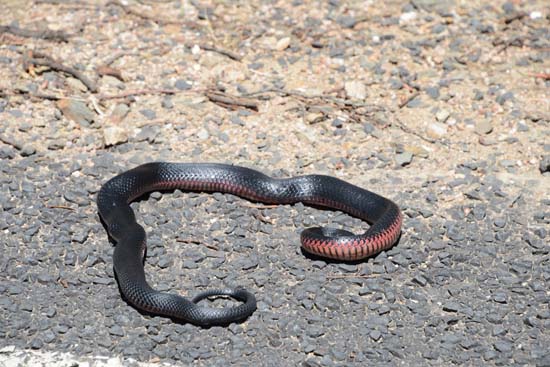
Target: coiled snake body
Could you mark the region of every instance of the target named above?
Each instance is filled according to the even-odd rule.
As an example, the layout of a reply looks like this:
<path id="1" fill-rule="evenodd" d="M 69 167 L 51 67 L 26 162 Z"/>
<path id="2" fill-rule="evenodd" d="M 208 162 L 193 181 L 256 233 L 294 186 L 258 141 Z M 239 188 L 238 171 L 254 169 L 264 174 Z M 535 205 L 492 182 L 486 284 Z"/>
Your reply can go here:
<path id="1" fill-rule="evenodd" d="M 371 223 L 367 231 L 359 236 L 344 230 L 318 227 L 305 229 L 301 235 L 302 246 L 306 251 L 320 256 L 341 260 L 356 260 L 368 257 L 389 247 L 399 238 L 401 227 L 402 215 L 397 205 L 388 199 L 333 177 L 321 175 L 311 175 L 282 179 L 275 179 L 254 170 L 232 165 L 206 163 L 169 163 L 160 162 L 145 164 L 125 172 L 113 178 L 102 186 L 97 198 L 99 213 L 111 238 L 117 242 L 114 252 L 114 268 L 121 291 L 127 300 L 137 308 L 156 314 L 172 317 L 200 325 L 224 324 L 246 318 L 256 310 L 256 298 L 244 289 L 226 289 L 205 291 L 190 299 L 177 295 L 159 292 L 149 286 L 145 277 L 143 262 L 146 246 L 146 235 L 144 229 L 136 221 L 134 213 L 129 204 L 132 200 L 150 191 L 175 189 L 231 193 L 248 199 L 265 203 L 282 204 L 301 202 L 341 210 Z M 201 299 L 219 295 L 229 296 L 243 302 L 237 306 L 228 308 L 208 308 L 197 304 Z"/>

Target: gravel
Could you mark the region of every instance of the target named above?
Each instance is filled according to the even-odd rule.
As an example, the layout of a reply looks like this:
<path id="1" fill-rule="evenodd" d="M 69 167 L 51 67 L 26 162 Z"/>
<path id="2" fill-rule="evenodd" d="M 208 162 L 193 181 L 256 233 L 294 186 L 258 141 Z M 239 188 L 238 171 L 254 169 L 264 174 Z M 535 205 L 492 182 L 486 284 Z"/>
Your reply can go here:
<path id="1" fill-rule="evenodd" d="M 549 69 L 547 26 L 544 1 L 508 2 L 495 7 L 479 6 L 474 2 L 416 0 L 404 5 L 373 6 L 334 1 L 318 4 L 303 0 L 236 8 L 221 3 L 213 7 L 193 2 L 162 2 L 149 6 L 136 2 L 128 6 L 159 21 L 145 19 L 112 4 L 68 8 L 53 3 L 0 5 L 1 23 L 32 27 L 20 14 L 48 13 L 45 26 L 69 32 L 69 42 L 24 38 L 7 33 L 0 54 L 0 77 L 5 88 L 0 94 L 0 221 L 0 365 L 168 365 L 226 366 L 477 365 L 550 366 L 550 295 L 550 203 L 548 199 L 549 145 L 548 81 L 534 75 Z M 137 311 L 121 298 L 112 267 L 113 247 L 98 216 L 95 200 L 102 183 L 120 172 L 147 161 L 222 162 L 256 168 L 277 178 L 314 173 L 334 175 L 397 201 L 405 216 L 399 244 L 367 260 L 350 263 L 323 260 L 300 251 L 300 231 L 307 226 L 329 226 L 360 232 L 366 224 L 343 213 L 302 205 L 259 205 L 230 195 L 187 192 L 155 192 L 131 204 L 149 236 L 145 268 L 149 282 L 158 290 L 191 296 L 205 289 L 241 286 L 256 294 L 259 309 L 246 321 L 222 327 L 203 328 Z M 91 95 L 61 71 L 21 65 L 25 46 L 54 56 L 97 82 L 99 92 Z M 210 101 L 204 93 L 213 90 L 230 98 L 252 98 L 257 109 Z M 105 63 L 122 74 L 122 80 L 99 76 L 97 68 Z M 212 307 L 234 304 L 231 300 L 217 299 Z"/>

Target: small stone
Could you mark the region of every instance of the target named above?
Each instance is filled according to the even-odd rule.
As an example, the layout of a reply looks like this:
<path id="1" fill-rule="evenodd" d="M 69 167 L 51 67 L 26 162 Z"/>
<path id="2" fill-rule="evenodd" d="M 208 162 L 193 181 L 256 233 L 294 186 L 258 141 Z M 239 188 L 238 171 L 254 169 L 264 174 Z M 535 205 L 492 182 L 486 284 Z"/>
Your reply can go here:
<path id="1" fill-rule="evenodd" d="M 517 130 L 520 132 L 525 132 L 529 131 L 529 126 L 522 121 L 519 121 L 517 125 Z"/>
<path id="2" fill-rule="evenodd" d="M 118 325 L 114 325 L 110 327 L 108 331 L 111 335 L 122 337 L 124 336 L 124 332 L 122 328 Z"/>
<path id="3" fill-rule="evenodd" d="M 20 151 L 21 156 L 25 157 L 30 156 L 36 153 L 36 149 L 32 146 L 27 144 L 23 146 Z"/>
<path id="4" fill-rule="evenodd" d="M 103 129 L 104 142 L 106 146 L 112 146 L 123 143 L 128 141 L 128 135 L 127 130 L 123 128 L 118 126 L 111 126 Z"/>
<path id="5" fill-rule="evenodd" d="M 507 299 L 505 294 L 503 293 L 497 293 L 493 295 L 493 301 L 503 304 L 507 302 Z"/>
<path id="6" fill-rule="evenodd" d="M 427 158 L 429 157 L 429 153 L 427 150 L 420 146 L 412 145 L 406 145 L 404 146 L 404 150 L 405 152 L 409 152 L 414 156 L 415 156 L 423 158 Z"/>
<path id="7" fill-rule="evenodd" d="M 538 323 L 538 321 L 536 317 L 534 316 L 529 316 L 524 318 L 524 324 L 531 327 L 537 327 Z"/>
<path id="8" fill-rule="evenodd" d="M 389 81 L 390 85 L 390 88 L 396 90 L 402 89 L 404 84 L 403 83 L 401 80 L 393 78 L 392 77 Z"/>
<path id="9" fill-rule="evenodd" d="M 511 92 L 507 92 L 500 95 L 496 98 L 496 102 L 502 105 L 509 100 L 511 100 L 514 98 L 514 94 Z"/>
<path id="10" fill-rule="evenodd" d="M 494 343 L 494 346 L 497 351 L 504 353 L 512 351 L 512 345 L 510 342 L 504 341 L 498 341 Z"/>
<path id="11" fill-rule="evenodd" d="M 95 119 L 95 115 L 87 106 L 84 102 L 72 99 L 62 99 L 57 102 L 57 107 L 60 109 L 64 116 L 82 126 L 88 127 Z"/>
<path id="12" fill-rule="evenodd" d="M 496 139 L 490 137 L 484 136 L 480 136 L 478 141 L 479 141 L 480 144 L 484 146 L 489 146 L 494 145 L 497 143 Z"/>
<path id="13" fill-rule="evenodd" d="M 446 122 L 450 115 L 450 112 L 444 109 L 440 109 L 436 114 L 436 117 L 437 121 L 442 122 Z"/>
<path id="14" fill-rule="evenodd" d="M 286 37 L 279 39 L 276 43 L 274 49 L 277 51 L 282 51 L 288 48 L 290 45 L 291 40 L 290 37 Z"/>
<path id="15" fill-rule="evenodd" d="M 198 131 L 197 136 L 200 140 L 205 140 L 209 138 L 210 136 L 209 132 L 205 129 L 203 128 Z"/>
<path id="16" fill-rule="evenodd" d="M 546 155 L 542 157 L 542 158 L 539 165 L 539 170 L 541 173 L 545 173 L 550 171 L 550 155 Z"/>
<path id="17" fill-rule="evenodd" d="M 172 109 L 174 105 L 174 104 L 171 98 L 170 97 L 166 97 L 162 100 L 161 105 L 164 109 Z"/>
<path id="18" fill-rule="evenodd" d="M 317 122 L 321 121 L 325 119 L 325 115 L 323 113 L 319 112 L 310 112 L 306 114 L 305 119 L 309 124 L 313 124 Z"/>
<path id="19" fill-rule="evenodd" d="M 120 123 L 128 113 L 130 108 L 127 104 L 121 103 L 116 105 L 111 114 L 109 117 L 109 121 L 115 124 Z"/>
<path id="20" fill-rule="evenodd" d="M 363 129 L 366 134 L 371 134 L 375 129 L 375 128 L 372 124 L 367 122 L 363 125 Z"/>
<path id="21" fill-rule="evenodd" d="M 506 223 L 506 219 L 504 218 L 496 218 L 494 221 L 494 225 L 499 228 L 501 228 L 505 227 Z"/>
<path id="22" fill-rule="evenodd" d="M 367 97 L 367 92 L 366 87 L 364 83 L 358 80 L 353 80 L 345 83 L 344 88 L 347 96 L 354 99 L 363 100 Z"/>
<path id="23" fill-rule="evenodd" d="M 445 124 L 439 123 L 430 123 L 427 127 L 426 132 L 428 136 L 429 137 L 433 139 L 439 139 L 445 136 L 447 132 L 447 127 Z"/>
<path id="24" fill-rule="evenodd" d="M 345 120 L 341 118 L 338 117 L 333 120 L 331 125 L 334 127 L 338 128 L 342 128 L 344 124 Z"/>
<path id="25" fill-rule="evenodd" d="M 458 311 L 460 307 L 458 303 L 454 302 L 447 302 L 442 306 L 443 311 L 450 312 L 458 312 Z"/>
<path id="26" fill-rule="evenodd" d="M 417 17 L 417 13 L 414 11 L 408 11 L 410 12 L 405 12 L 400 15 L 399 20 L 400 23 L 405 23 L 415 19 Z"/>
<path id="27" fill-rule="evenodd" d="M 172 258 L 168 256 L 162 256 L 159 260 L 157 264 L 158 267 L 161 268 L 167 268 L 172 265 Z"/>
<path id="28" fill-rule="evenodd" d="M 412 153 L 408 152 L 404 152 L 396 155 L 395 158 L 396 163 L 400 166 L 405 166 L 411 163 L 413 157 Z"/>
<path id="29" fill-rule="evenodd" d="M 16 118 L 20 118 L 23 117 L 23 112 L 21 110 L 17 109 L 12 109 L 8 111 L 7 111 L 10 115 Z"/>
<path id="30" fill-rule="evenodd" d="M 156 118 L 156 112 L 150 109 L 143 109 L 139 111 L 139 112 L 148 119 L 151 120 Z"/>
<path id="31" fill-rule="evenodd" d="M 478 101 L 482 100 L 484 97 L 483 92 L 479 90 L 475 90 L 475 94 L 474 95 L 473 100 Z"/>
<path id="32" fill-rule="evenodd" d="M 178 79 L 175 83 L 175 88 L 179 90 L 188 90 L 192 88 L 192 84 L 191 84 L 185 80 L 181 79 Z"/>
<path id="33" fill-rule="evenodd" d="M 445 31 L 446 27 L 445 25 L 440 23 L 441 24 L 437 24 L 432 27 L 432 33 L 436 34 L 443 33 L 441 32 Z"/>
<path id="34" fill-rule="evenodd" d="M 352 28 L 356 25 L 357 21 L 356 21 L 355 17 L 349 15 L 346 15 L 338 17 L 337 21 L 342 27 L 347 28 Z"/>
<path id="35" fill-rule="evenodd" d="M 264 64 L 259 62 L 256 62 L 248 64 L 248 68 L 253 70 L 257 70 L 263 68 Z"/>
<path id="36" fill-rule="evenodd" d="M 425 91 L 432 99 L 437 100 L 440 96 L 440 91 L 438 87 L 427 87 L 425 90 Z"/>
<path id="37" fill-rule="evenodd" d="M 230 117 L 230 121 L 234 124 L 241 126 L 245 126 L 246 124 L 244 120 L 242 119 L 237 115 L 233 115 Z"/>
<path id="38" fill-rule="evenodd" d="M 419 274 L 413 278 L 413 281 L 421 286 L 425 286 L 428 282 L 426 278 L 423 276 Z"/>
<path id="39" fill-rule="evenodd" d="M 86 92 L 88 89 L 80 80 L 70 77 L 66 79 L 66 83 L 71 89 L 75 91 Z"/>
<path id="40" fill-rule="evenodd" d="M 475 132 L 480 135 L 482 135 L 489 134 L 493 129 L 493 127 L 490 121 L 488 120 L 480 120 L 482 121 L 478 121 L 475 125 Z"/>
<path id="41" fill-rule="evenodd" d="M 422 101 L 420 97 L 421 96 L 418 96 L 409 101 L 406 105 L 409 108 L 414 108 L 419 107 L 422 105 Z"/>
<path id="42" fill-rule="evenodd" d="M 508 14 L 512 13 L 515 11 L 515 7 L 512 1 L 506 1 L 501 7 L 504 12 Z"/>

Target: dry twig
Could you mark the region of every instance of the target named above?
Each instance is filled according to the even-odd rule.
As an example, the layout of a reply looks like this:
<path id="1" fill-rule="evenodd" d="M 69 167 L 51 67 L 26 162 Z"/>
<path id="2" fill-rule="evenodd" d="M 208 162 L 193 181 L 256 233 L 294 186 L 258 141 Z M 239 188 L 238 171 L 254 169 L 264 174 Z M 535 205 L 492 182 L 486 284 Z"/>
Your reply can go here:
<path id="1" fill-rule="evenodd" d="M 404 124 L 398 119 L 396 117 L 395 121 L 400 129 L 406 133 L 408 133 L 416 136 L 423 140 L 433 144 L 434 143 L 436 143 L 436 140 L 426 137 L 419 133 L 411 129 Z"/>
<path id="2" fill-rule="evenodd" d="M 190 243 L 195 244 L 202 245 L 210 249 L 217 251 L 219 251 L 219 249 L 217 246 L 209 244 L 199 240 L 195 239 L 178 239 L 180 238 L 176 239 L 176 242 L 183 243 Z"/>
<path id="3" fill-rule="evenodd" d="M 528 75 L 533 77 L 538 78 L 545 80 L 550 80 L 550 73 L 528 73 Z"/>
<path id="4" fill-rule="evenodd" d="M 11 96 L 20 95 L 26 95 L 32 98 L 56 101 L 67 97 L 37 92 L 31 92 L 27 90 L 21 89 L 17 89 L 16 87 L 16 89 L 9 91 L 5 95 Z"/>
<path id="5" fill-rule="evenodd" d="M 367 275 L 363 274 L 338 274 L 334 275 L 329 275 L 328 274 L 327 279 L 339 279 L 358 278 L 375 278 L 381 276 L 381 274 L 371 274 Z"/>
<path id="6" fill-rule="evenodd" d="M 101 65 L 96 68 L 97 73 L 101 76 L 105 76 L 106 75 L 114 77 L 123 82 L 125 81 L 120 70 L 107 65 Z"/>
<path id="7" fill-rule="evenodd" d="M 419 91 L 414 91 L 416 92 L 411 93 L 408 97 L 399 103 L 399 107 L 400 109 L 404 107 L 410 102 L 417 97 L 420 93 Z"/>
<path id="8" fill-rule="evenodd" d="M 299 97 L 305 99 L 319 99 L 328 102 L 336 104 L 341 105 L 352 107 L 366 107 L 371 108 L 374 110 L 380 110 L 381 108 L 364 102 L 347 99 L 340 98 L 322 94 L 315 94 L 311 95 L 298 91 L 292 91 L 280 89 L 272 88 L 268 88 L 260 91 L 250 93 L 243 95 L 247 97 L 259 95 L 269 93 L 275 93 L 280 94 L 284 96 L 290 96 Z"/>
<path id="9" fill-rule="evenodd" d="M 142 90 L 133 90 L 118 94 L 114 95 L 99 95 L 97 100 L 105 100 L 118 99 L 136 96 L 142 95 L 165 94 L 173 94 L 177 93 L 177 90 L 167 89 L 144 89 Z"/>
<path id="10" fill-rule="evenodd" d="M 197 46 L 206 51 L 208 51 L 215 52 L 228 57 L 236 61 L 240 61 L 242 60 L 242 56 L 241 56 L 235 52 L 228 50 L 220 48 L 216 46 L 215 46 L 202 43 L 201 44 L 197 44 Z M 189 49 L 195 46 L 192 44 L 188 44 Z"/>
<path id="11" fill-rule="evenodd" d="M 50 209 L 64 209 L 74 211 L 75 209 L 71 207 L 62 205 L 47 205 L 46 207 Z"/>
<path id="12" fill-rule="evenodd" d="M 30 65 L 35 65 L 46 66 L 54 70 L 66 73 L 73 76 L 78 79 L 92 92 L 96 92 L 97 88 L 95 84 L 83 74 L 75 69 L 64 65 L 59 62 L 55 60 L 51 57 L 42 53 L 35 51 L 29 51 L 28 56 L 24 58 L 24 66 L 27 71 Z"/>
<path id="13" fill-rule="evenodd" d="M 0 26 L 0 33 L 8 33 L 12 34 L 16 36 L 28 38 L 36 38 L 48 40 L 67 42 L 70 35 L 62 31 L 56 31 L 47 29 L 45 30 L 35 30 L 25 29 L 14 26 Z"/>
<path id="14" fill-rule="evenodd" d="M 258 105 L 256 101 L 252 99 L 246 98 L 227 95 L 227 94 L 215 91 L 207 91 L 205 94 L 207 98 L 211 101 L 222 106 L 223 107 L 235 109 L 237 107 L 243 107 L 254 110 L 254 111 L 258 111 Z"/>

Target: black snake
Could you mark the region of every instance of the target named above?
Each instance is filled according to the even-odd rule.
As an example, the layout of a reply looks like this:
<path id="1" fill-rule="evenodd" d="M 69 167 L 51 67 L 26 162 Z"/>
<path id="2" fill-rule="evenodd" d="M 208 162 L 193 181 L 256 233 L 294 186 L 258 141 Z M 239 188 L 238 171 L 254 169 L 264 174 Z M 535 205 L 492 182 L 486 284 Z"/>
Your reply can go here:
<path id="1" fill-rule="evenodd" d="M 146 235 L 144 229 L 136 221 L 134 213 L 128 203 L 149 191 L 175 189 L 231 193 L 248 199 L 265 203 L 282 204 L 301 202 L 341 210 L 372 224 L 364 233 L 357 235 L 344 230 L 318 227 L 305 229 L 301 235 L 302 246 L 306 251 L 324 257 L 341 260 L 358 260 L 372 255 L 391 246 L 400 236 L 402 215 L 397 205 L 386 198 L 333 177 L 321 175 L 311 175 L 282 179 L 272 178 L 252 169 L 230 165 L 206 163 L 169 163 L 159 162 L 145 164 L 125 172 L 111 179 L 101 187 L 97 200 L 99 213 L 112 239 L 117 242 L 114 253 L 114 268 L 121 291 L 127 300 L 137 308 L 156 314 L 168 316 L 201 325 L 224 324 L 246 318 L 256 310 L 256 298 L 244 289 L 233 289 L 211 290 L 200 293 L 191 300 L 178 295 L 159 292 L 149 286 L 145 277 L 143 262 L 146 246 Z M 238 306 L 227 308 L 211 308 L 198 305 L 199 301 L 207 297 L 220 295 L 230 296 L 242 302 Z"/>

